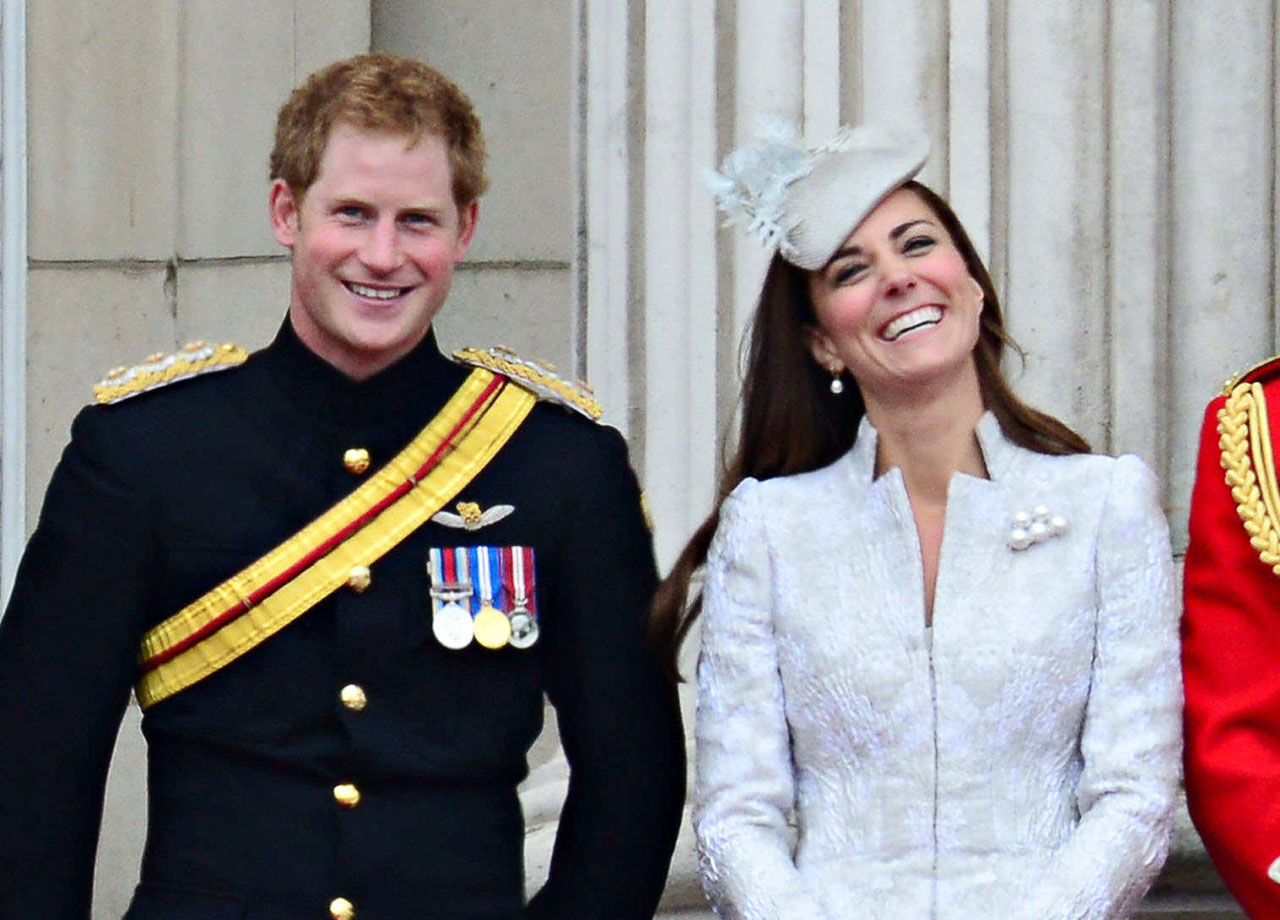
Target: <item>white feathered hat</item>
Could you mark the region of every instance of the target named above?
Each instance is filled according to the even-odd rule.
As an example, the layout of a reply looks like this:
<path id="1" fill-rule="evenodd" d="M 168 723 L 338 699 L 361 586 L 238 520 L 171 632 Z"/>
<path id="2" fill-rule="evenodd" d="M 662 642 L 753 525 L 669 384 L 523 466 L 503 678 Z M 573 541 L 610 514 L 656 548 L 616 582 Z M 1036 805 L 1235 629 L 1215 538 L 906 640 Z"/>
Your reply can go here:
<path id="1" fill-rule="evenodd" d="M 720 208 L 760 238 L 761 243 L 801 269 L 815 270 L 824 266 L 846 238 L 886 196 L 918 174 L 929 153 L 928 139 L 916 131 L 868 124 L 854 128 L 842 127 L 831 141 L 816 147 L 806 146 L 794 127 L 778 121 L 763 126 L 751 144 L 729 153 L 718 172 L 708 171 L 705 181 Z"/>

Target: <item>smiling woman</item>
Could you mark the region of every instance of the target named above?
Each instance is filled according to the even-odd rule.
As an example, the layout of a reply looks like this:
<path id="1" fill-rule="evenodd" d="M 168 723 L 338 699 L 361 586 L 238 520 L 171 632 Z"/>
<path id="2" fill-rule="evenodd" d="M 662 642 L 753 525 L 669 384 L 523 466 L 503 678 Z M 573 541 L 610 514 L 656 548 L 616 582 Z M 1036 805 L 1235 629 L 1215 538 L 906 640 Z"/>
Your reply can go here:
<path id="1" fill-rule="evenodd" d="M 981 406 L 972 354 L 978 338 L 983 292 L 969 273 L 962 254 L 923 199 L 910 188 L 891 193 L 851 234 L 822 269 L 809 275 L 808 284 L 816 321 L 807 328 L 814 359 L 836 378 L 847 369 L 855 379 L 872 417 L 881 415 L 880 402 L 898 399 L 917 404 L 945 396 L 949 390 L 968 394 L 974 407 Z"/>
<path id="2" fill-rule="evenodd" d="M 862 127 L 810 148 L 782 129 L 729 156 L 711 184 L 721 204 L 775 250 L 752 325 L 738 444 L 714 513 L 693 536 L 658 594 L 650 626 L 670 657 L 704 607 L 698 678 L 696 829 L 705 889 L 722 915 L 749 920 L 836 918 L 855 905 L 866 918 L 930 917 L 939 920 L 1129 917 L 1167 853 L 1178 772 L 1180 684 L 1168 538 L 1155 479 L 1139 459 L 1099 457 L 1067 426 L 1017 400 L 999 370 L 1007 338 L 991 278 L 950 207 L 914 178 L 928 145 L 913 134 Z M 690 579 L 705 562 L 704 591 L 689 604 Z"/>

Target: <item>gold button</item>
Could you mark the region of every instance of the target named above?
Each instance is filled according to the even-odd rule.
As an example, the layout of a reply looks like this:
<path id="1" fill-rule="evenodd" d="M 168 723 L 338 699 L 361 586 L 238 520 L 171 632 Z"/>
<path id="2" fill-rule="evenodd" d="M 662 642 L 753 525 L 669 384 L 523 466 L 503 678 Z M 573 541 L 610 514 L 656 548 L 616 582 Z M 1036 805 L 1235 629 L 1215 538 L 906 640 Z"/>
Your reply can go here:
<path id="1" fill-rule="evenodd" d="M 343 458 L 343 463 L 346 469 L 350 472 L 357 475 L 364 473 L 370 467 L 370 455 L 367 449 L 361 448 L 352 448 L 345 451 Z"/>
<path id="2" fill-rule="evenodd" d="M 340 696 L 343 706 L 352 711 L 362 711 L 367 704 L 367 696 L 363 688 L 355 684 L 350 684 L 343 687 L 340 692 Z"/>
<path id="3" fill-rule="evenodd" d="M 331 901 L 329 908 L 330 914 L 333 920 L 354 920 L 355 916 L 355 911 L 353 903 L 344 897 L 337 897 Z"/>
<path id="4" fill-rule="evenodd" d="M 352 590 L 357 594 L 364 593 L 371 584 L 371 571 L 369 567 L 362 565 L 356 565 L 350 569 L 346 584 Z"/>
<path id="5" fill-rule="evenodd" d="M 334 799 L 342 806 L 346 808 L 353 808 L 357 806 L 361 799 L 361 795 L 357 787 L 353 784 L 347 783 L 343 783 L 334 787 L 333 792 Z"/>

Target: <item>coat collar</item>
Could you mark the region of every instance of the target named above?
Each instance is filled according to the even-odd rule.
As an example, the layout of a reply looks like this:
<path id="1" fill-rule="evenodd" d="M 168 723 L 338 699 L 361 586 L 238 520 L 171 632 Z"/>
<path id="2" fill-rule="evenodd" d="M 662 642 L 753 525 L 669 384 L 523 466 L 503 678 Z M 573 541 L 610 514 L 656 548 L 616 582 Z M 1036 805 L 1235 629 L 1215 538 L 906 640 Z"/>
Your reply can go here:
<path id="1" fill-rule="evenodd" d="M 963 474 L 956 474 L 969 481 L 998 483 L 1008 475 L 1014 460 L 1023 449 L 1006 438 L 995 415 L 989 409 L 981 417 L 975 429 L 983 459 L 989 474 L 989 480 L 983 480 Z M 861 420 L 854 444 L 843 460 L 855 482 L 864 486 L 871 486 L 875 481 L 875 464 L 877 449 L 878 433 L 865 414 Z M 894 467 L 879 479 L 885 480 L 901 478 L 901 471 Z"/>
<path id="2" fill-rule="evenodd" d="M 259 354 L 268 375 L 294 410 L 317 421 L 343 428 L 395 423 L 408 418 L 414 427 L 445 403 L 469 372 L 440 353 L 433 330 L 429 330 L 421 343 L 394 364 L 365 380 L 357 381 L 348 377 L 309 350 L 296 334 L 287 316 L 274 341 Z"/>

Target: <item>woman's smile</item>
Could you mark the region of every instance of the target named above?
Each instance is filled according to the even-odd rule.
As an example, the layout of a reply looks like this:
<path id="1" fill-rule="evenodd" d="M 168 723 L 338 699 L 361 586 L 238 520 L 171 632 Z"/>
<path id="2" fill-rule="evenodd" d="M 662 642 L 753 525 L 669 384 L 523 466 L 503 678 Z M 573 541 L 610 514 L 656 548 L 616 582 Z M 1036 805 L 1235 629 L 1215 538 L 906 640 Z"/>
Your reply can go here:
<path id="1" fill-rule="evenodd" d="M 940 307 L 933 305 L 925 305 L 899 315 L 883 326 L 880 332 L 880 338 L 887 342 L 894 342 L 935 326 L 942 320 L 943 312 Z"/>

